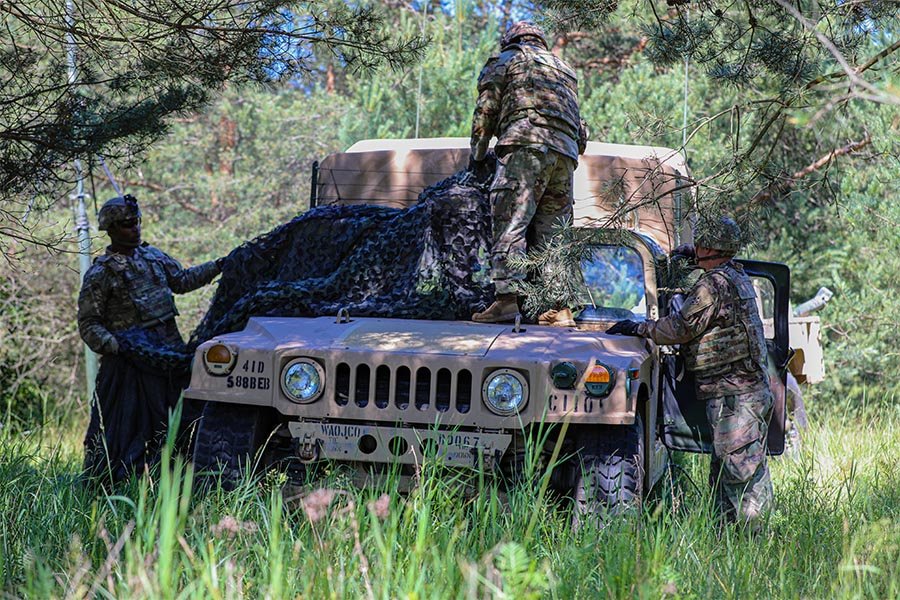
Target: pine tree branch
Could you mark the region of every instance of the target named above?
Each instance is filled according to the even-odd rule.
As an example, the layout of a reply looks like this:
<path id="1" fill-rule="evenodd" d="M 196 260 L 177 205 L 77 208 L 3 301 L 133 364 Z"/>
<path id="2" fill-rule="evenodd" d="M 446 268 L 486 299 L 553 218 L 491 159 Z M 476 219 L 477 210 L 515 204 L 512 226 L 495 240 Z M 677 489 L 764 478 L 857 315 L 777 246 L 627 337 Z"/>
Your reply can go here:
<path id="1" fill-rule="evenodd" d="M 882 93 L 878 88 L 859 76 L 855 69 L 851 66 L 832 40 L 818 30 L 815 23 L 806 18 L 794 5 L 786 0 L 773 0 L 810 32 L 831 55 L 841 67 L 845 76 L 852 85 L 867 90 L 872 98 L 879 98 L 881 103 L 900 105 L 900 96 Z"/>
<path id="2" fill-rule="evenodd" d="M 861 74 L 874 66 L 884 59 L 900 49 L 900 40 L 898 40 L 890 46 L 883 49 L 863 64 L 853 69 L 854 73 Z M 843 78 L 847 74 L 843 71 L 836 71 L 831 73 L 820 76 L 806 84 L 805 89 L 811 89 L 827 81 Z"/>
<path id="3" fill-rule="evenodd" d="M 776 197 L 782 196 L 796 186 L 799 181 L 811 174 L 816 172 L 829 165 L 838 157 L 854 153 L 869 145 L 873 140 L 867 132 L 864 138 L 833 150 L 779 182 L 771 184 L 753 196 L 739 212 L 744 213 L 759 205 L 772 201 Z"/>

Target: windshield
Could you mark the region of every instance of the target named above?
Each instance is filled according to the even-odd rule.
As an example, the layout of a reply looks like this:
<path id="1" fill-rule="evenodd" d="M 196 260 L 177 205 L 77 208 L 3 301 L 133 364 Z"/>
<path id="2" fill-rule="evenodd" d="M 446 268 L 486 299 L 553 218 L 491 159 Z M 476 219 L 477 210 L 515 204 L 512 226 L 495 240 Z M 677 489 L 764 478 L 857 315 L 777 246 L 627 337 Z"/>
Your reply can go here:
<path id="1" fill-rule="evenodd" d="M 582 262 L 582 271 L 585 285 L 581 300 L 583 307 L 580 319 L 642 319 L 646 317 L 646 307 L 643 263 L 640 255 L 634 248 L 618 245 L 599 245 L 594 248 L 590 257 Z"/>

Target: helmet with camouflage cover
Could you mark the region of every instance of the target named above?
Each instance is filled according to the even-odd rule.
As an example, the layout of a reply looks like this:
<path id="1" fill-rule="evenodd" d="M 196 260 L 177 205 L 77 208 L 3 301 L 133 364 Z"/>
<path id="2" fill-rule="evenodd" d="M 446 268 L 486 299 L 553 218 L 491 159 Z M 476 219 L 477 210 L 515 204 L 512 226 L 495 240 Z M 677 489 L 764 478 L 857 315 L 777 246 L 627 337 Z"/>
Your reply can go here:
<path id="1" fill-rule="evenodd" d="M 506 32 L 502 37 L 500 42 L 501 48 L 505 48 L 510 45 L 515 43 L 520 39 L 524 37 L 531 37 L 538 38 L 546 49 L 548 47 L 545 35 L 543 30 L 532 22 L 526 21 L 519 21 L 510 26 Z"/>
<path id="2" fill-rule="evenodd" d="M 717 219 L 711 219 L 703 223 L 696 232 L 694 241 L 695 245 L 723 252 L 731 255 L 736 254 L 742 247 L 742 237 L 741 230 L 735 220 L 727 216 L 722 216 Z"/>
<path id="3" fill-rule="evenodd" d="M 111 225 L 117 222 L 133 218 L 141 218 L 141 212 L 136 198 L 129 194 L 112 198 L 105 202 L 98 212 L 98 229 L 102 231 L 108 231 Z"/>

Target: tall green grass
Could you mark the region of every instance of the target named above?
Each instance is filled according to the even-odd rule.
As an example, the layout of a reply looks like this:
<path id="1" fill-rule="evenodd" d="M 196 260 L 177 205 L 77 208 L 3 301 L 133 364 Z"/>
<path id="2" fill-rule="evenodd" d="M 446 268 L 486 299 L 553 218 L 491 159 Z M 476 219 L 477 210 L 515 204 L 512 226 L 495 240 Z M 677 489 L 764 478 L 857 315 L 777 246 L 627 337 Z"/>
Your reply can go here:
<path id="1" fill-rule="evenodd" d="M 161 474 L 134 480 L 113 496 L 95 495 L 77 482 L 81 432 L 72 427 L 5 436 L 0 444 L 0 590 L 13 597 L 284 598 L 468 598 L 472 597 L 641 598 L 890 598 L 900 596 L 900 413 L 888 403 L 876 410 L 815 415 L 800 458 L 771 461 L 778 507 L 761 534 L 716 524 L 706 484 L 706 457 L 678 456 L 674 480 L 657 491 L 642 510 L 623 515 L 601 528 L 590 525 L 573 532 L 569 505 L 549 495 L 538 497 L 542 479 L 534 477 L 506 492 L 487 477 L 467 480 L 425 464 L 417 487 L 406 496 L 395 493 L 396 477 L 367 490 L 352 489 L 340 468 L 331 471 L 309 488 L 283 490 L 278 475 L 246 481 L 233 493 L 214 488 L 198 494 L 192 487 L 192 467 L 167 452 Z"/>

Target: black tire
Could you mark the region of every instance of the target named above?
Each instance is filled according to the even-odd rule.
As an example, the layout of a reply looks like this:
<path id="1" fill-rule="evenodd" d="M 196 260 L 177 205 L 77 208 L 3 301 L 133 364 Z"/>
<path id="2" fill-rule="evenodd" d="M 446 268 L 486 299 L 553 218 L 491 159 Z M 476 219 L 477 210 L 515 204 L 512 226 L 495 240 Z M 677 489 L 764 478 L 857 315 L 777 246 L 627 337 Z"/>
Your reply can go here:
<path id="1" fill-rule="evenodd" d="M 255 467 L 263 469 L 267 466 L 262 452 L 270 436 L 279 423 L 272 408 L 229 404 L 214 402 L 207 402 L 198 425 L 194 450 L 194 468 L 201 483 L 211 483 L 208 479 L 218 477 L 224 490 L 233 490 L 245 474 Z"/>
<path id="2" fill-rule="evenodd" d="M 634 424 L 617 426 L 581 426 L 576 435 L 577 451 L 574 496 L 573 522 L 577 527 L 589 520 L 603 521 L 605 517 L 618 514 L 631 507 L 639 506 L 643 495 L 644 455 L 643 428 L 641 416 L 637 413 Z"/>

